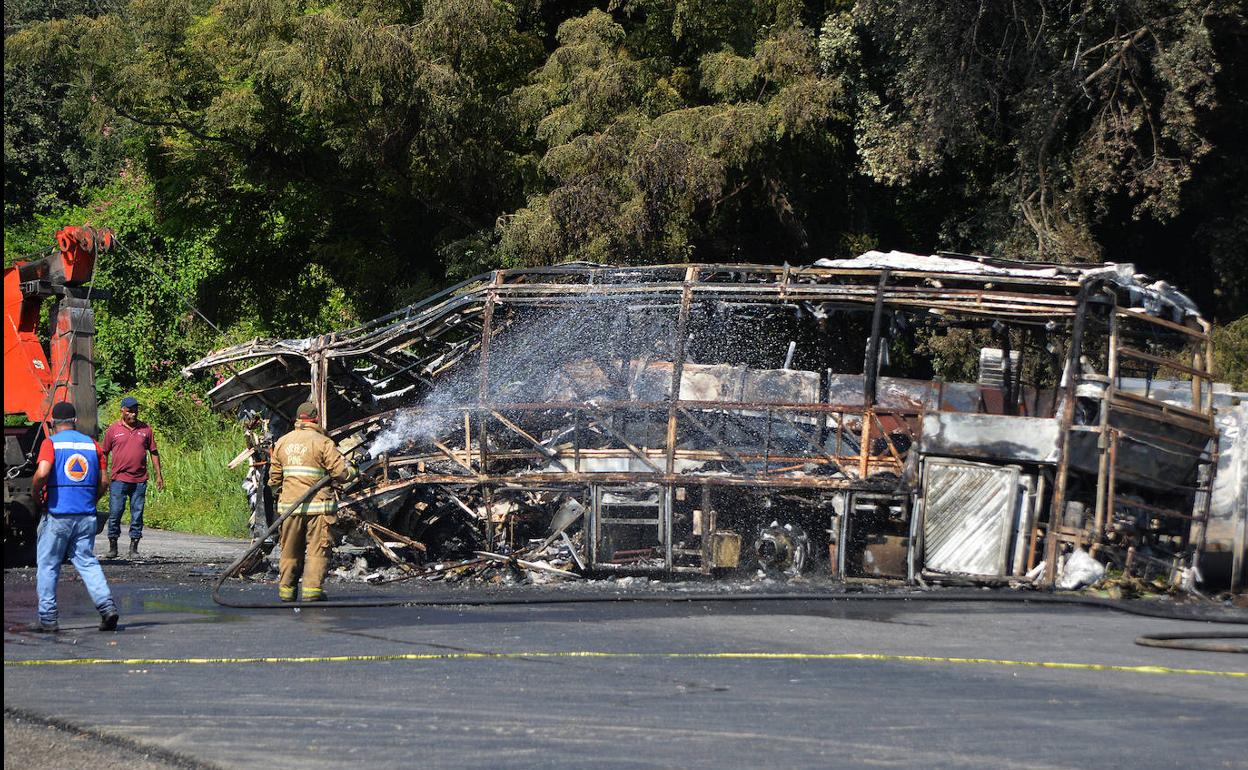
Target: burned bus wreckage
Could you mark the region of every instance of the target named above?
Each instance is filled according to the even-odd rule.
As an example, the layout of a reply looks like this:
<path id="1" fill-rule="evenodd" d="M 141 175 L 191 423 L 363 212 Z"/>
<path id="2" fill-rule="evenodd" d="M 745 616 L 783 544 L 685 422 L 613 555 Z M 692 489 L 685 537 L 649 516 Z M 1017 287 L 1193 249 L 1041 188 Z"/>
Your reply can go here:
<path id="1" fill-rule="evenodd" d="M 1115 264 L 1059 265 L 965 256 L 869 252 L 855 259 L 823 260 L 809 267 L 703 264 L 627 267 L 575 264 L 489 272 L 356 328 L 304 340 L 257 340 L 214 352 L 186 369 L 187 376 L 215 374 L 214 408 L 238 412 L 247 430 L 248 492 L 256 532 L 275 517 L 264 481 L 266 444 L 289 427 L 295 407 L 312 393 L 325 428 L 343 450 L 371 457 L 364 477 L 340 501 L 340 517 L 412 576 L 491 558 L 546 572 L 719 575 L 738 568 L 782 573 L 817 572 L 841 579 L 1077 586 L 1109 569 L 1176 587 L 1194 585 L 1203 551 L 1230 552 L 1242 576 L 1244 448 L 1231 455 L 1229 489 L 1215 490 L 1220 414 L 1234 418 L 1243 436 L 1247 409 L 1211 379 L 1209 325 L 1181 292 Z M 1219 531 L 1211 528 L 1211 503 L 1226 497 Z M 547 557 L 554 547 L 565 557 L 553 567 Z"/>

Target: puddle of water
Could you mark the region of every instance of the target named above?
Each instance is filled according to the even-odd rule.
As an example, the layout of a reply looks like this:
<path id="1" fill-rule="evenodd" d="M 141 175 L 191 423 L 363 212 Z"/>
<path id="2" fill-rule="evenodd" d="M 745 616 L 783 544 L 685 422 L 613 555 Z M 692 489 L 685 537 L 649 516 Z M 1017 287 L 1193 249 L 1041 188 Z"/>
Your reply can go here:
<path id="1" fill-rule="evenodd" d="M 120 609 L 124 616 L 127 611 L 134 613 L 143 612 L 172 613 L 182 613 L 200 616 L 200 619 L 193 622 L 238 622 L 246 620 L 246 616 L 238 613 L 224 611 L 216 606 L 206 607 L 200 604 L 166 599 L 154 599 L 135 597 L 123 597 L 118 603 Z"/>

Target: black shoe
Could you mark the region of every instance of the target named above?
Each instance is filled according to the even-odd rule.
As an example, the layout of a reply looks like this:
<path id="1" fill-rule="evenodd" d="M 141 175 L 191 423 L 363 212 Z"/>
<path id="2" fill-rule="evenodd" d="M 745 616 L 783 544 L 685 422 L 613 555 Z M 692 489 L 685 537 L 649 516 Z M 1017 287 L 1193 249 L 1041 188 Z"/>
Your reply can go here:
<path id="1" fill-rule="evenodd" d="M 139 557 L 139 539 L 131 539 L 129 554 L 130 558 L 134 559 Z"/>
<path id="2" fill-rule="evenodd" d="M 105 558 L 117 558 L 119 554 L 118 551 L 118 538 L 109 538 L 109 549 L 105 555 Z"/>
<path id="3" fill-rule="evenodd" d="M 38 633 L 55 633 L 59 632 L 59 624 L 55 621 L 48 623 L 41 620 L 29 625 L 29 630 Z"/>
<path id="4" fill-rule="evenodd" d="M 100 631 L 115 631 L 118 625 L 119 619 L 119 613 L 114 609 L 102 614 L 100 623 L 98 627 Z"/>

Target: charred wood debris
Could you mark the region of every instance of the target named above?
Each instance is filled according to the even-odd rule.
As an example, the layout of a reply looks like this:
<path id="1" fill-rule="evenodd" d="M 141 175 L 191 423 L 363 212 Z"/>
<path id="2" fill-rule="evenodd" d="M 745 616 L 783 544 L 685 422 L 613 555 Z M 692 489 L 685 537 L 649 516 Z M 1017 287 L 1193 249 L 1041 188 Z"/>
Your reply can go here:
<path id="1" fill-rule="evenodd" d="M 211 403 L 242 420 L 248 445 L 233 463 L 249 466 L 244 485 L 255 533 L 274 520 L 274 503 L 265 485 L 268 449 L 309 395 L 319 406 L 323 426 L 366 476 L 340 500 L 339 577 L 377 582 L 417 579 L 540 583 L 594 577 L 638 579 L 742 575 L 801 580 L 817 575 L 846 582 L 956 583 L 1071 588 L 1097 583 L 1119 591 L 1196 590 L 1203 564 L 1223 564 L 1231 589 L 1242 591 L 1248 406 L 1211 376 L 1210 326 L 1186 295 L 1123 264 L 1045 264 L 969 256 L 872 252 L 802 267 L 739 264 L 612 267 L 578 263 L 486 273 L 358 327 L 301 340 L 258 339 L 214 352 L 185 369 L 186 376 L 217 376 Z M 941 355 L 980 362 L 961 376 L 939 377 Z"/>

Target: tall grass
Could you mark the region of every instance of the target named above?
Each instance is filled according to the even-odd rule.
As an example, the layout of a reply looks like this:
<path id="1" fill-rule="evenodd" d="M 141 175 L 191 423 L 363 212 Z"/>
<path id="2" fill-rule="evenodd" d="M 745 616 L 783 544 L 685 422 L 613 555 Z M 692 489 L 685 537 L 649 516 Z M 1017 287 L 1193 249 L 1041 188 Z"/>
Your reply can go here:
<path id="1" fill-rule="evenodd" d="M 246 537 L 249 512 L 246 498 L 240 486 L 246 466 L 227 471 L 226 465 L 245 445 L 240 431 L 224 431 L 197 449 L 191 449 L 169 440 L 164 440 L 160 453 L 166 485 L 165 491 L 159 491 L 150 479 L 144 517 L 147 524 L 162 529 L 227 537 Z M 163 438 L 158 434 L 158 443 Z"/>
<path id="2" fill-rule="evenodd" d="M 1248 390 L 1248 313 L 1225 325 L 1215 326 L 1213 330 L 1214 356 L 1214 373 L 1220 381 L 1230 383 L 1235 390 Z"/>

